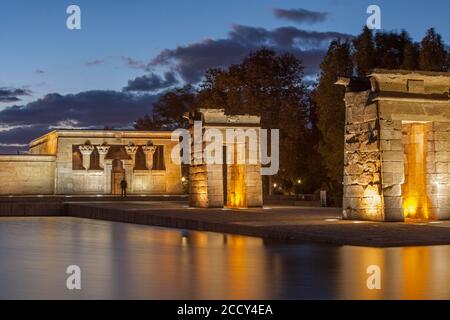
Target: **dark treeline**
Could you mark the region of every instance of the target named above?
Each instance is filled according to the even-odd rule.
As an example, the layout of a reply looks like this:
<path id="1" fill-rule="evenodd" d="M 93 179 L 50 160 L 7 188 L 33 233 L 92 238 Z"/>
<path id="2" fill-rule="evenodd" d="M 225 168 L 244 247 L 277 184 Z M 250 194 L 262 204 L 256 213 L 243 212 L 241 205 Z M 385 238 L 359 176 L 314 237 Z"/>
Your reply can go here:
<path id="1" fill-rule="evenodd" d="M 248 55 L 242 62 L 223 69 L 211 69 L 206 72 L 204 79 L 196 88 L 190 85 L 164 93 L 153 106 L 152 112 L 136 121 L 135 128 L 141 130 L 171 130 L 188 125 L 182 117 L 183 113 L 201 108 L 223 108 L 229 114 L 253 114 L 261 116 L 261 124 L 264 129 L 280 128 L 280 170 L 277 176 L 271 179 L 286 193 L 313 193 L 320 188 L 326 188 L 329 192 L 333 204 L 340 205 L 342 194 L 344 128 L 344 88 L 334 85 L 339 76 L 365 76 L 374 68 L 436 71 L 448 71 L 450 64 L 450 52 L 446 48 L 441 37 L 434 29 L 429 29 L 420 43 L 413 42 L 407 33 L 382 32 L 374 33 L 365 27 L 361 34 L 352 39 L 337 39 L 332 41 L 321 64 L 319 77 L 315 86 L 307 87 L 304 80 L 304 69 L 302 61 L 290 53 L 278 54 L 265 47 Z M 301 178 L 302 184 L 296 183 Z"/>

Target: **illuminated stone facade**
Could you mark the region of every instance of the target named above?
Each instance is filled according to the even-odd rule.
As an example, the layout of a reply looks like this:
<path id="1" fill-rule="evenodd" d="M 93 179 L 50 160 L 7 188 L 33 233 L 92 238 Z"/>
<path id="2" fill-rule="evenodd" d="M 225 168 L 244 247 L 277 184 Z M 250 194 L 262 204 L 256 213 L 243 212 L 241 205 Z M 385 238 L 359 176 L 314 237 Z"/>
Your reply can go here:
<path id="1" fill-rule="evenodd" d="M 0 195 L 60 195 L 84 194 L 107 195 L 120 193 L 120 181 L 125 177 L 127 181 L 129 194 L 182 194 L 181 175 L 181 166 L 172 162 L 171 151 L 178 141 L 171 141 L 171 132 L 118 131 L 98 130 L 56 130 L 32 141 L 27 155 L 0 155 L 0 177 L 5 183 L 0 184 Z"/>
<path id="2" fill-rule="evenodd" d="M 345 102 L 346 106 L 343 215 L 344 219 L 353 219 L 383 221 L 403 221 L 407 219 L 426 220 L 437 220 L 450 219 L 450 73 L 443 73 L 376 70 L 366 79 L 340 79 L 337 83 L 346 87 Z"/>
<path id="3" fill-rule="evenodd" d="M 259 149 L 260 117 L 247 115 L 229 116 L 224 114 L 224 110 L 218 109 L 202 109 L 197 113 L 190 115 L 191 133 L 193 140 L 198 139 L 202 141 L 199 148 L 195 149 L 194 142 L 191 151 L 190 180 L 190 205 L 197 207 L 232 207 L 236 208 L 259 207 L 263 205 L 262 190 L 261 165 L 258 157 L 255 162 L 249 161 L 249 141 L 247 136 L 240 142 L 234 138 L 227 140 L 226 129 L 235 130 L 237 135 L 243 135 L 250 132 L 256 134 L 257 146 Z M 221 151 L 222 163 L 206 163 L 205 158 L 205 148 L 208 142 L 204 132 L 209 129 L 215 130 L 225 138 L 221 142 Z M 225 157 L 229 153 L 234 157 L 235 162 L 227 164 Z M 194 123 L 201 123 L 201 131 L 196 133 Z M 237 149 L 245 151 L 238 156 Z"/>

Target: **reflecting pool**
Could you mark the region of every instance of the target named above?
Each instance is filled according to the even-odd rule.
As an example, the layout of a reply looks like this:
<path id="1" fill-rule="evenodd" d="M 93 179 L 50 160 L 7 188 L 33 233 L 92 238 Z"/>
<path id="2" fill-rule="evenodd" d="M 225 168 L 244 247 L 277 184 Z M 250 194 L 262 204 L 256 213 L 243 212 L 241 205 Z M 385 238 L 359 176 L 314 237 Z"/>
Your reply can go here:
<path id="1" fill-rule="evenodd" d="M 306 243 L 279 243 L 251 237 L 153 227 L 65 217 L 50 218 L 0 218 L 0 299 L 219 299 L 450 299 L 450 246 L 416 247 L 384 249 L 321 245 Z M 382 271 L 382 290 L 370 291 L 367 287 L 367 268 L 371 265 L 379 265 Z M 81 269 L 81 290 L 67 290 L 66 285 L 66 268 L 70 265 L 78 265 Z"/>

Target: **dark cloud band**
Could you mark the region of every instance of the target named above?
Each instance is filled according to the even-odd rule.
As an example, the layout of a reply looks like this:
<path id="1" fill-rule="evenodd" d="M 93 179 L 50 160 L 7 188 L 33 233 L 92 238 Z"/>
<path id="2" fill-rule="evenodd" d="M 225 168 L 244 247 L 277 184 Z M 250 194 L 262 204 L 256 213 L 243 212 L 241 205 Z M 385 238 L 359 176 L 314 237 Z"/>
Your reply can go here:
<path id="1" fill-rule="evenodd" d="M 31 91 L 27 89 L 15 88 L 0 88 L 0 102 L 8 103 L 12 102 L 16 102 L 21 100 L 20 97 L 25 96 L 29 96 L 31 93 Z"/>
<path id="2" fill-rule="evenodd" d="M 296 9 L 284 9 L 276 8 L 273 10 L 275 17 L 282 19 L 292 21 L 299 24 L 313 24 L 322 22 L 326 21 L 329 16 L 329 13 L 325 12 L 310 11 L 302 8 Z"/>
<path id="3" fill-rule="evenodd" d="M 0 111 L 0 152 L 8 152 L 8 145 L 15 146 L 26 144 L 31 140 L 55 128 L 73 129 L 78 128 L 96 128 L 101 129 L 107 126 L 115 128 L 131 128 L 135 120 L 150 111 L 153 103 L 159 97 L 155 95 L 134 95 L 129 93 L 113 91 L 89 91 L 76 94 L 61 95 L 57 94 L 48 94 L 43 98 L 22 106 L 12 106 Z"/>
<path id="4" fill-rule="evenodd" d="M 322 58 L 330 41 L 337 38 L 352 38 L 351 35 L 334 32 L 321 32 L 304 30 L 293 27 L 283 27 L 270 30 L 264 28 L 239 25 L 234 25 L 227 38 L 217 39 L 210 39 L 185 46 L 179 46 L 174 49 L 165 49 L 149 64 L 153 66 L 169 66 L 176 70 L 184 81 L 191 83 L 197 83 L 208 68 L 224 67 L 241 61 L 246 55 L 264 46 L 279 52 L 290 52 L 302 59 L 305 66 L 305 74 L 310 75 L 317 73 L 321 58 Z"/>
<path id="5" fill-rule="evenodd" d="M 127 86 L 123 88 L 124 91 L 147 92 L 153 92 L 169 88 L 179 83 L 174 72 L 166 72 L 163 77 L 160 76 L 154 73 L 147 75 L 141 76 L 129 81 Z"/>

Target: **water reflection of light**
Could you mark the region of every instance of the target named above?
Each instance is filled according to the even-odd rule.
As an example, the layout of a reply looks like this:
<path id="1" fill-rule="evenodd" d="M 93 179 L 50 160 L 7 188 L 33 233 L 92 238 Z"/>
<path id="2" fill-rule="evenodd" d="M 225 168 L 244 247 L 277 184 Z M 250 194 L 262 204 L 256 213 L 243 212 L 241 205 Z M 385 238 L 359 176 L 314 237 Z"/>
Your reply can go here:
<path id="1" fill-rule="evenodd" d="M 10 297 L 35 298 L 73 298 L 77 293 L 79 298 L 98 299 L 106 298 L 173 299 L 295 299 L 303 298 L 348 299 L 450 299 L 450 293 L 450 246 L 395 248 L 386 249 L 343 246 L 342 247 L 298 244 L 272 243 L 256 238 L 215 233 L 162 228 L 70 218 L 59 217 L 55 218 L 11 218 L 0 220 L 0 287 L 9 289 L 0 291 L 0 298 Z M 62 284 L 65 280 L 64 269 L 71 264 L 79 264 L 82 270 L 88 270 L 81 293 L 68 292 Z M 368 265 L 378 265 L 382 273 L 382 290 L 369 290 L 366 286 Z"/>
<path id="2" fill-rule="evenodd" d="M 367 287 L 367 279 L 369 276 L 367 273 L 367 268 L 372 265 L 379 266 L 383 274 L 385 270 L 385 257 L 383 249 L 374 248 L 344 247 L 339 251 L 340 269 L 342 273 L 342 279 L 339 298 L 346 299 L 381 299 L 384 295 L 382 290 L 369 290 Z M 382 277 L 381 281 L 382 289 L 385 284 L 385 277 Z"/>
<path id="3" fill-rule="evenodd" d="M 427 299 L 428 297 L 427 291 L 428 287 L 429 279 L 432 275 L 430 272 L 430 252 L 428 247 L 409 247 L 401 249 L 401 259 L 403 274 L 403 299 Z"/>
<path id="4" fill-rule="evenodd" d="M 339 254 L 341 285 L 339 298 L 348 299 L 440 299 L 450 297 L 450 292 L 447 284 L 450 280 L 450 273 L 448 267 L 450 260 L 450 246 L 438 246 L 434 247 L 413 247 L 381 249 L 377 248 L 342 247 Z M 369 290 L 366 286 L 366 281 L 369 276 L 366 272 L 366 268 L 371 265 L 376 265 L 380 267 L 382 279 L 382 290 Z"/>

